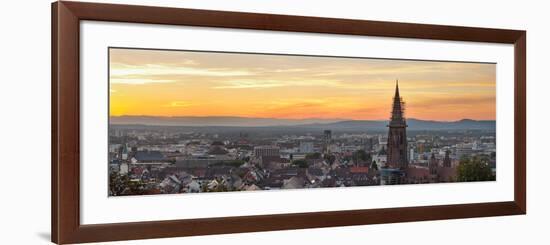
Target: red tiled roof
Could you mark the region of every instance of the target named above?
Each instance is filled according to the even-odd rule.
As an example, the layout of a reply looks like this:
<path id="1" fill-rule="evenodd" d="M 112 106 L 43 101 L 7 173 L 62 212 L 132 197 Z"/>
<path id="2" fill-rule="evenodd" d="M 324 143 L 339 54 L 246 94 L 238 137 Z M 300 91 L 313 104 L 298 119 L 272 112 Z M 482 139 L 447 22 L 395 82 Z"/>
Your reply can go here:
<path id="1" fill-rule="evenodd" d="M 439 167 L 437 171 L 438 171 L 438 173 L 440 181 L 449 181 L 456 178 L 457 173 L 456 168 L 452 167 L 451 168 L 447 167 Z"/>
<path id="2" fill-rule="evenodd" d="M 406 169 L 406 175 L 410 178 L 420 178 L 427 177 L 431 174 L 430 173 L 428 168 L 420 168 L 414 167 L 410 167 Z"/>
<path id="3" fill-rule="evenodd" d="M 369 168 L 367 167 L 360 167 L 354 166 L 356 167 L 351 167 L 350 170 L 351 173 L 367 173 L 369 172 Z"/>

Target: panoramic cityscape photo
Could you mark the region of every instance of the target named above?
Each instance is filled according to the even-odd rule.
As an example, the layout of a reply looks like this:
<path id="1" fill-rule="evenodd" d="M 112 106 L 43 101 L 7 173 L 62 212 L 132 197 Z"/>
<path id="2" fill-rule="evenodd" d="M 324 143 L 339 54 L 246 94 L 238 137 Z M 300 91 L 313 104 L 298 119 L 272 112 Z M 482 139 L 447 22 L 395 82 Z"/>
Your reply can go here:
<path id="1" fill-rule="evenodd" d="M 115 196 L 293 189 L 463 182 L 496 181 L 496 63 L 483 63 L 293 55 L 115 48 L 109 48 L 109 129 L 108 142 L 109 196 Z"/>

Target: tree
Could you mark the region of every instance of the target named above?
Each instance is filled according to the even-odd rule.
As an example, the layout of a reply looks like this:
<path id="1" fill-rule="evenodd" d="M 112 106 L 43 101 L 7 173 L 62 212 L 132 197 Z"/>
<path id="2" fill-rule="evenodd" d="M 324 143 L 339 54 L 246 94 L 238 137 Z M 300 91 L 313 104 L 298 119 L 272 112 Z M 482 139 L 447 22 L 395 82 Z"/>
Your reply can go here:
<path id="1" fill-rule="evenodd" d="M 495 180 L 495 176 L 492 174 L 492 170 L 484 159 L 480 157 L 476 157 L 468 158 L 466 157 L 461 159 L 457 169 L 457 181 L 461 182 L 478 181 L 486 181 Z"/>
<path id="2" fill-rule="evenodd" d="M 310 153 L 306 154 L 305 158 L 308 159 L 321 159 L 321 153 L 317 152 L 313 153 Z"/>
<path id="3" fill-rule="evenodd" d="M 329 164 L 333 164 L 335 162 L 336 158 L 334 155 L 329 154 L 325 154 L 324 157 L 324 158 Z"/>
<path id="4" fill-rule="evenodd" d="M 215 189 L 211 191 L 214 192 L 227 192 L 228 190 L 226 186 L 220 183 L 221 184 L 217 185 Z"/>
<path id="5" fill-rule="evenodd" d="M 292 163 L 292 165 L 294 165 L 300 168 L 308 168 L 308 166 L 309 166 L 307 161 L 302 159 L 298 160 L 294 160 Z"/>
<path id="6" fill-rule="evenodd" d="M 358 150 L 353 153 L 353 158 L 355 163 L 358 164 L 362 164 L 367 165 L 371 162 L 372 158 L 371 155 L 364 150 Z"/>
<path id="7" fill-rule="evenodd" d="M 110 195 L 117 196 L 121 195 L 124 190 L 127 186 L 128 179 L 127 175 L 120 175 L 117 173 L 111 172 L 109 178 L 109 187 Z"/>
<path id="8" fill-rule="evenodd" d="M 364 150 L 358 150 L 353 153 L 353 158 L 357 160 L 365 161 L 369 158 L 369 154 Z"/>
<path id="9" fill-rule="evenodd" d="M 109 177 L 109 188 L 110 194 L 114 196 L 127 195 L 143 195 L 145 192 L 145 184 L 140 180 L 132 180 L 126 175 L 121 175 L 117 173 L 111 173 Z"/>
<path id="10" fill-rule="evenodd" d="M 377 166 L 376 161 L 373 160 L 371 165 L 370 168 L 374 170 L 378 170 L 378 164 Z"/>
<path id="11" fill-rule="evenodd" d="M 211 164 L 211 166 L 226 166 L 235 167 L 235 168 L 239 167 L 245 163 L 245 161 L 241 160 L 232 160 L 230 161 L 221 161 Z"/>

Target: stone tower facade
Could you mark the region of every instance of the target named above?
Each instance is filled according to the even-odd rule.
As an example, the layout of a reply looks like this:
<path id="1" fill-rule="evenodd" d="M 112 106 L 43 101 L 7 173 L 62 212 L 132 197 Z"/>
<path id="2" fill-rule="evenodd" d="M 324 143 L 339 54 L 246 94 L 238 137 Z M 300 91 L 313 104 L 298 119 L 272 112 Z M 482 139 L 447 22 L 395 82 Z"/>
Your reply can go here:
<path id="1" fill-rule="evenodd" d="M 391 118 L 388 126 L 389 128 L 387 146 L 387 166 L 391 168 L 398 168 L 403 169 L 407 168 L 408 164 L 407 149 L 407 141 L 406 130 L 407 126 L 406 121 L 404 115 L 404 102 L 400 96 L 399 92 L 398 81 L 396 81 L 395 96 L 394 94 Z"/>
<path id="2" fill-rule="evenodd" d="M 443 162 L 443 166 L 449 168 L 452 166 L 450 156 L 449 157 L 450 152 L 448 149 L 445 153 L 445 157 Z"/>
<path id="3" fill-rule="evenodd" d="M 436 158 L 434 153 L 432 153 L 432 154 L 429 161 L 429 169 L 430 175 L 437 175 L 437 170 L 439 166 L 438 161 Z"/>

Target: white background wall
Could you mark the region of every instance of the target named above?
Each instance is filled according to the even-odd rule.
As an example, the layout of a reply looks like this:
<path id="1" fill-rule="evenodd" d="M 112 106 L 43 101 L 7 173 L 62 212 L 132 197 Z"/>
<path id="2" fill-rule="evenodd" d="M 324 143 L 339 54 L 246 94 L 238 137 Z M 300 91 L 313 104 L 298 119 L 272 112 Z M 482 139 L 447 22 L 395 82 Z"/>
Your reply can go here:
<path id="1" fill-rule="evenodd" d="M 204 1 L 194 0 L 154 1 L 150 0 L 114 1 L 109 2 L 239 11 L 409 22 L 518 29 L 527 29 L 528 125 L 528 215 L 522 216 L 454 220 L 284 231 L 121 242 L 115 244 L 295 244 L 498 244 L 534 242 L 541 244 L 548 243 L 548 221 L 550 217 L 550 198 L 548 177 L 550 172 L 547 141 L 550 109 L 545 108 L 550 90 L 548 76 L 550 35 L 548 7 L 544 1 L 420 1 L 399 0 L 395 1 L 326 1 L 268 0 L 261 1 L 233 0 Z M 0 16 L 1 34 L 0 104 L 2 112 L 0 142 L 0 192 L 2 197 L 0 203 L 0 244 L 47 244 L 49 240 L 50 216 L 50 0 L 33 0 L 29 1 L 4 1 Z"/>

